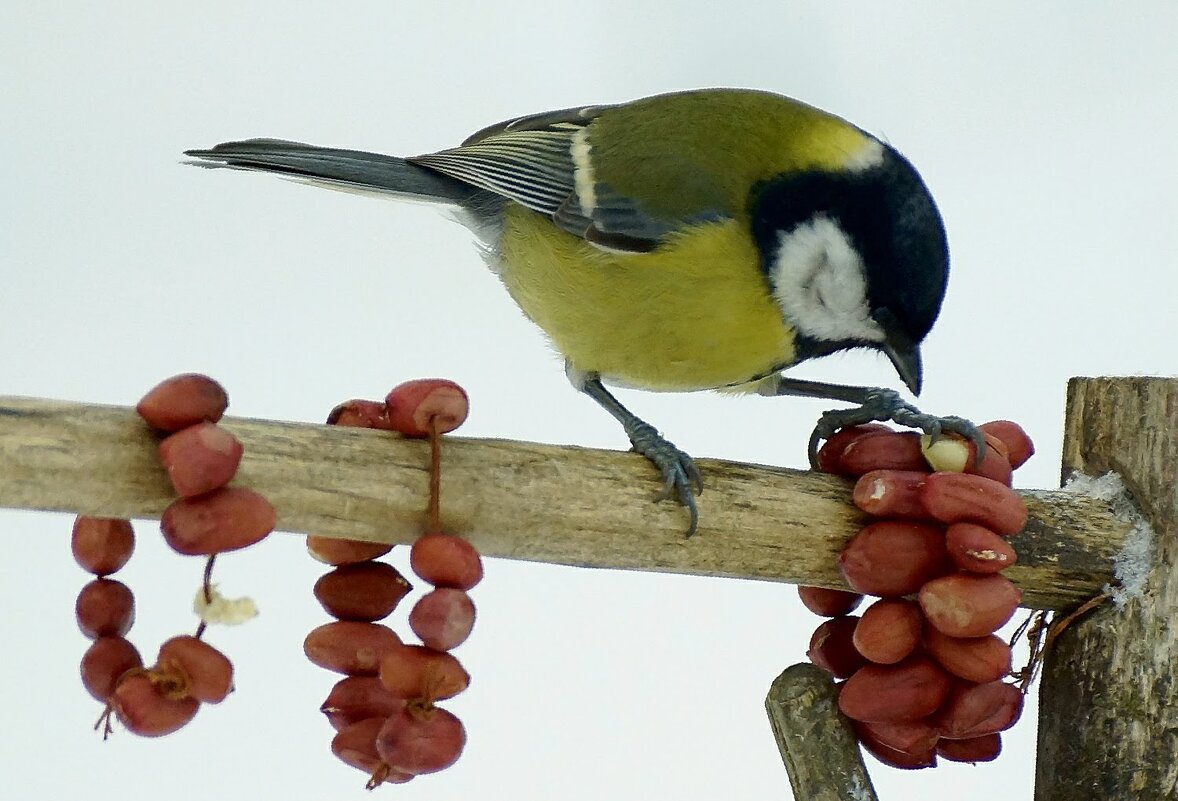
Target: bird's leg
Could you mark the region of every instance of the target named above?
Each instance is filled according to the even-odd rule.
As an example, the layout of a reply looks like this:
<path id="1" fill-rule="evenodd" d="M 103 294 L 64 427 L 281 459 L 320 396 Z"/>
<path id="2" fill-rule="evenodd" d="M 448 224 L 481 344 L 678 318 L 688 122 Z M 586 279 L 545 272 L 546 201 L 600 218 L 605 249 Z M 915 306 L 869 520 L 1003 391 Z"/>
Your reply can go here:
<path id="1" fill-rule="evenodd" d="M 817 468 L 816 455 L 819 441 L 827 438 L 840 428 L 876 421 L 891 421 L 903 426 L 919 429 L 936 440 L 943 432 L 957 433 L 973 441 L 976 447 L 976 458 L 980 461 L 985 451 L 985 442 L 982 434 L 972 422 L 962 417 L 950 416 L 941 417 L 924 413 L 901 398 L 897 391 L 885 388 L 859 387 L 796 379 L 775 375 L 760 386 L 760 394 L 773 396 L 788 395 L 834 400 L 857 404 L 855 408 L 825 411 L 819 419 L 811 435 L 808 451 L 811 467 Z"/>
<path id="2" fill-rule="evenodd" d="M 662 500 L 675 495 L 680 504 L 687 509 L 690 515 L 690 524 L 687 531 L 689 538 L 696 532 L 698 521 L 698 511 L 694 495 L 702 491 L 702 480 L 700 472 L 689 455 L 679 449 L 666 439 L 651 425 L 639 418 L 622 405 L 603 385 L 598 377 L 591 375 L 584 375 L 574 385 L 595 401 L 621 423 L 635 451 L 644 456 L 660 470 L 664 481 L 664 488 L 656 500 Z"/>

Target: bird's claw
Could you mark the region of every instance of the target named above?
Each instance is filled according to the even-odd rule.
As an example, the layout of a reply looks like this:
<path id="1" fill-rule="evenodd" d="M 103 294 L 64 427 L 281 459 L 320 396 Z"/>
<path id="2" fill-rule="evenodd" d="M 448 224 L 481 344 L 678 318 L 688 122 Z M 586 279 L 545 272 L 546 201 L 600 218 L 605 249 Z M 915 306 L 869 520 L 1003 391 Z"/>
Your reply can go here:
<path id="1" fill-rule="evenodd" d="M 702 475 L 690 456 L 679 449 L 666 439 L 652 426 L 643 422 L 627 430 L 634 451 L 644 456 L 660 470 L 665 484 L 656 499 L 660 501 L 675 496 L 681 506 L 689 510 L 690 522 L 687 532 L 688 537 L 694 535 L 697 529 L 699 513 L 694 496 L 701 493 L 703 488 Z"/>
<path id="2" fill-rule="evenodd" d="M 902 399 L 897 391 L 887 389 L 876 389 L 869 392 L 865 401 L 860 407 L 826 411 L 820 417 L 811 435 L 808 452 L 811 466 L 817 469 L 817 452 L 819 440 L 827 439 L 836 431 L 842 428 L 872 422 L 890 421 L 902 426 L 921 430 L 935 442 L 946 433 L 955 433 L 972 441 L 975 445 L 976 462 L 980 465 L 986 447 L 983 434 L 970 420 L 957 416 L 938 416 L 927 414 Z"/>

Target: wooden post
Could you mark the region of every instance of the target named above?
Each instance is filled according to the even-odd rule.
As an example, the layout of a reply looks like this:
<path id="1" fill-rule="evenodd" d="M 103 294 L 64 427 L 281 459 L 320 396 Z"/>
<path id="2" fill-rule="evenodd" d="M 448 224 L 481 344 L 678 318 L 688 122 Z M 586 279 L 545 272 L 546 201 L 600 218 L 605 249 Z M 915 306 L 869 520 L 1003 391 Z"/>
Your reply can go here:
<path id="1" fill-rule="evenodd" d="M 1110 602 L 1071 625 L 1048 652 L 1043 672 L 1035 801 L 1171 801 L 1178 798 L 1178 548 L 1178 379 L 1146 378 L 1076 378 L 1069 383 L 1064 453 L 1064 478 L 1078 472 L 1094 477 L 1113 470 L 1120 475 L 1154 535 L 1145 551 L 1149 570 L 1143 595 L 1118 603 Z"/>

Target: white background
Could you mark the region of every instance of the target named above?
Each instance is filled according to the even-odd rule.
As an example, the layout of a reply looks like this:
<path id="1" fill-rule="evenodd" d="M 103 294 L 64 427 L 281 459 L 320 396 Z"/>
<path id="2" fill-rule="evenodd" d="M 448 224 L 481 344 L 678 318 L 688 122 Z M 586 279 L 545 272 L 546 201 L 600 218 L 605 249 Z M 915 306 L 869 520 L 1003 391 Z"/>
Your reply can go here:
<path id="1" fill-rule="evenodd" d="M 626 440 L 612 419 L 567 387 L 557 358 L 484 269 L 465 232 L 431 210 L 312 189 L 268 177 L 201 171 L 179 165 L 180 150 L 248 136 L 272 136 L 406 154 L 447 147 L 483 125 L 518 114 L 707 85 L 755 86 L 794 95 L 881 134 L 912 158 L 937 196 L 950 233 L 954 271 L 942 319 L 925 346 L 927 410 L 1021 421 L 1036 438 L 1040 455 L 1017 476 L 1021 486 L 1056 486 L 1066 378 L 1073 375 L 1178 373 L 1173 305 L 1178 282 L 1174 194 L 1178 6 L 1172 2 L 1023 4 L 710 2 L 258 3 L 6 3 L 0 46 L 0 393 L 126 404 L 172 372 L 205 370 L 229 387 L 232 414 L 316 422 L 345 397 L 378 397 L 407 377 L 446 375 L 469 389 L 474 411 L 462 434 L 623 449 Z M 786 798 L 789 789 L 761 705 L 771 679 L 802 656 L 814 624 L 787 585 L 570 569 L 493 561 L 476 593 L 480 624 L 459 654 L 474 676 L 470 691 L 451 705 L 469 727 L 469 748 L 454 769 L 377 793 L 406 798 Z M 87 579 L 69 557 L 67 515 L 2 512 L 0 795 L 13 799 L 363 798 L 363 777 L 329 755 L 330 730 L 316 710 L 334 680 L 301 657 L 303 634 L 325 619 L 309 592 L 321 568 L 304 555 L 301 539 L 282 534 L 217 566 L 226 593 L 254 595 L 263 613 L 251 626 L 210 635 L 236 661 L 238 693 L 175 736 L 151 742 L 120 733 L 104 745 L 89 729 L 99 710 L 78 684 L 76 662 L 88 643 L 73 627 L 73 596 Z M 802 467 L 806 436 L 823 402 L 624 393 L 621 397 L 693 455 Z M 873 768 L 883 798 L 1030 798 L 1035 714 L 1029 709 L 998 764 L 907 773 Z M 188 608 L 200 566 L 170 554 L 144 523 L 136 556 L 123 574 L 141 604 L 132 637 L 150 660 L 160 640 L 192 626 Z M 798 375 L 871 384 L 895 382 L 885 359 L 856 353 L 805 368 Z"/>

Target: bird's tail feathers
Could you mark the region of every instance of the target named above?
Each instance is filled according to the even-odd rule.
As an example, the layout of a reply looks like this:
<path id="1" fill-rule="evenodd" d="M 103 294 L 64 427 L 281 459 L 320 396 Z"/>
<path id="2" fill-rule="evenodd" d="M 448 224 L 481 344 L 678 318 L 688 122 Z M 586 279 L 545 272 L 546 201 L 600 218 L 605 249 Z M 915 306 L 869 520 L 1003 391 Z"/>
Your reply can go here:
<path id="1" fill-rule="evenodd" d="M 479 191 L 474 187 L 402 158 L 361 151 L 321 147 L 283 140 L 259 138 L 219 144 L 212 148 L 185 151 L 195 166 L 269 172 L 340 190 L 398 196 L 406 199 L 455 205 L 463 204 Z"/>

